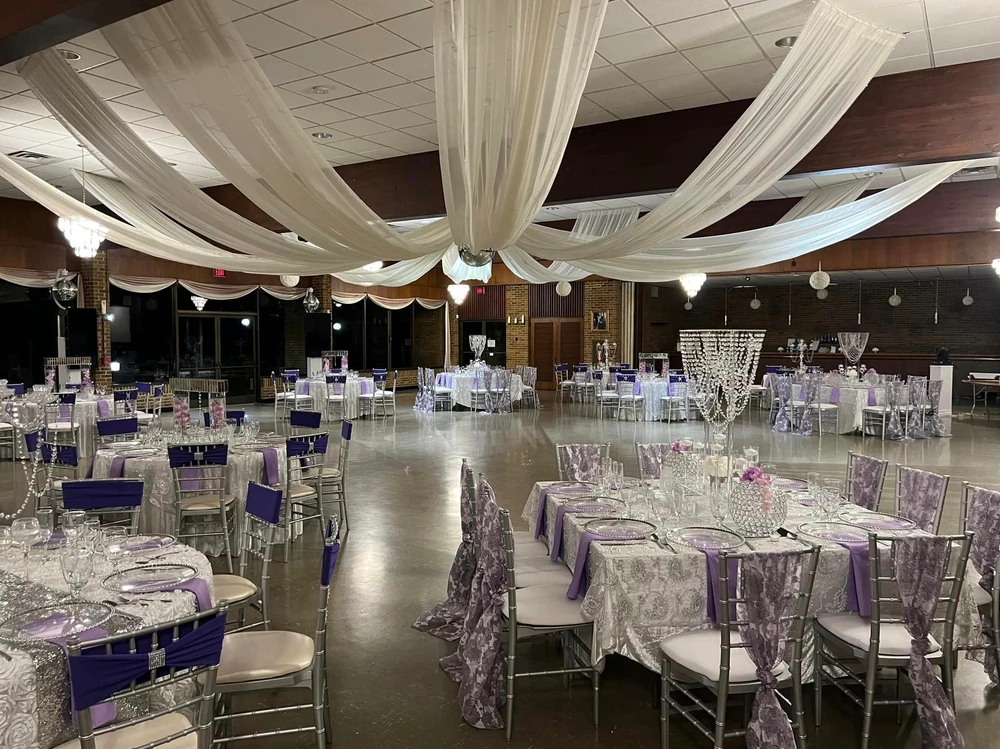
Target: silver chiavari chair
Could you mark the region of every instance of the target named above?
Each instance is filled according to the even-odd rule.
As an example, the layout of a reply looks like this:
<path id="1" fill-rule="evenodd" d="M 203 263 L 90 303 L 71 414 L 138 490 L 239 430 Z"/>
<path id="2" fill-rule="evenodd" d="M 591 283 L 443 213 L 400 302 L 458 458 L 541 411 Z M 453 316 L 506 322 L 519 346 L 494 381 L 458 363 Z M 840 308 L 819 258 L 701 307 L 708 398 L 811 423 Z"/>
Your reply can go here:
<path id="1" fill-rule="evenodd" d="M 805 624 L 820 548 L 811 545 L 805 548 L 772 552 L 719 553 L 719 627 L 682 633 L 661 641 L 661 748 L 669 748 L 669 717 L 672 710 L 680 714 L 718 749 L 722 749 L 726 739 L 746 736 L 746 729 L 726 730 L 728 697 L 734 694 L 751 695 L 763 688 L 756 665 L 747 650 L 750 646 L 741 635 L 744 627 L 757 626 L 764 630 L 787 628 L 787 635 L 777 646 L 778 659 L 770 669 L 776 679 L 775 696 L 790 709 L 799 749 L 805 749 L 801 664 Z M 769 621 L 752 622 L 747 612 L 747 566 L 759 565 L 755 576 L 765 578 L 770 568 L 768 557 L 791 575 L 777 592 L 766 585 L 756 592 L 757 599 L 772 594 L 775 599 L 756 609 L 758 618 L 771 617 Z M 706 688 L 717 696 L 715 710 L 691 691 L 692 686 Z M 777 690 L 791 685 L 791 700 Z M 682 705 L 673 695 L 679 693 L 692 703 Z M 707 713 L 710 721 L 707 725 L 696 716 L 700 712 Z M 790 650 L 792 659 L 786 664 L 783 656 Z"/>
<path id="2" fill-rule="evenodd" d="M 960 533 L 972 535 L 969 567 L 965 573 L 972 576 L 971 592 L 973 601 L 980 613 L 982 624 L 982 637 L 979 645 L 956 646 L 954 650 L 979 651 L 992 651 L 992 657 L 1000 664 L 1000 629 L 996 626 L 1000 619 L 1000 581 L 996 572 L 1000 562 L 1000 524 L 997 520 L 1000 516 L 1000 491 L 983 488 L 962 481 L 960 516 Z"/>
<path id="3" fill-rule="evenodd" d="M 592 444 L 559 444 L 555 445 L 559 480 L 582 481 L 588 481 L 595 480 L 600 471 L 601 460 L 610 456 L 611 442 Z"/>
<path id="4" fill-rule="evenodd" d="M 61 507 L 53 508 L 62 511 L 78 510 L 99 516 L 103 526 L 118 525 L 126 527 L 132 536 L 138 532 L 144 489 L 144 481 L 140 479 L 124 478 L 68 480 L 62 483 L 62 496 Z"/>
<path id="5" fill-rule="evenodd" d="M 76 416 L 76 410 L 77 392 L 65 392 L 56 394 L 56 400 L 44 406 L 46 440 L 50 442 L 64 445 L 71 444 L 78 447 L 80 443 L 80 423 Z"/>
<path id="6" fill-rule="evenodd" d="M 848 455 L 845 491 L 848 502 L 861 506 L 873 511 L 877 511 L 883 489 L 889 461 L 879 459 L 849 451 Z"/>
<path id="7" fill-rule="evenodd" d="M 139 431 L 139 419 L 134 415 L 125 415 L 96 419 L 97 444 L 101 446 L 113 443 L 137 440 Z"/>
<path id="8" fill-rule="evenodd" d="M 217 743 L 230 744 L 239 741 L 276 737 L 308 732 L 314 734 L 317 748 L 322 749 L 332 742 L 332 721 L 328 699 L 326 649 L 330 584 L 340 550 L 340 541 L 334 522 L 330 521 L 325 540 L 320 575 L 320 591 L 314 636 L 279 630 L 234 632 L 227 635 L 216 681 L 222 709 L 218 710 L 215 719 Z M 311 700 L 305 703 L 234 712 L 232 708 L 233 696 L 241 694 L 291 690 L 309 689 Z M 297 711 L 310 710 L 312 715 L 311 725 L 255 731 L 233 736 L 237 720 Z"/>
<path id="9" fill-rule="evenodd" d="M 327 391 L 327 406 L 326 413 L 328 421 L 336 418 L 343 418 L 346 413 L 345 405 L 347 376 L 346 373 L 335 373 L 326 375 Z"/>
<path id="10" fill-rule="evenodd" d="M 164 389 L 164 385 L 156 385 L 146 382 L 136 382 L 137 396 L 137 410 L 136 414 L 142 424 L 151 421 L 160 421 Z"/>
<path id="11" fill-rule="evenodd" d="M 325 525 L 324 509 L 320 500 L 322 475 L 329 438 L 328 432 L 318 432 L 310 434 L 295 435 L 286 439 L 286 481 L 284 489 L 284 553 L 283 562 L 289 562 L 291 549 L 293 524 L 319 519 L 321 530 Z"/>
<path id="12" fill-rule="evenodd" d="M 947 490 L 950 480 L 950 475 L 940 475 L 901 465 L 897 465 L 894 505 L 895 514 L 908 518 L 927 533 L 937 534 L 942 516 Z"/>
<path id="13" fill-rule="evenodd" d="M 185 541 L 206 537 L 222 537 L 228 572 L 233 573 L 230 539 L 229 514 L 234 502 L 233 497 L 226 493 L 228 454 L 228 444 L 184 444 L 168 446 L 168 459 L 173 477 L 174 493 L 174 535 L 179 540 Z M 187 520 L 199 521 L 212 520 L 217 515 L 221 526 L 219 531 L 204 530 L 185 532 L 184 525 Z"/>
<path id="14" fill-rule="evenodd" d="M 971 539 L 971 535 L 891 537 L 869 534 L 869 561 L 871 572 L 871 617 L 863 617 L 856 613 L 826 614 L 814 619 L 814 688 L 816 725 L 821 726 L 822 688 L 825 683 L 832 684 L 863 711 L 861 749 L 868 749 L 874 707 L 912 705 L 916 701 L 900 697 L 900 671 L 910 674 L 911 656 L 915 641 L 907 628 L 906 603 L 900 591 L 903 576 L 914 586 L 925 587 L 923 582 L 916 582 L 921 575 L 929 575 L 940 581 L 928 621 L 930 626 L 941 625 L 942 641 L 928 635 L 927 652 L 923 655 L 932 665 L 940 665 L 942 687 L 953 708 L 954 625 L 965 574 Z M 876 680 L 883 670 L 896 670 L 896 692 L 893 698 L 875 699 Z M 936 569 L 919 569 L 919 565 L 934 559 L 930 554 L 921 553 L 920 546 L 941 548 L 942 564 Z M 840 675 L 824 670 L 828 662 Z M 851 686 L 863 689 L 862 697 L 852 691 Z"/>
<path id="15" fill-rule="evenodd" d="M 36 509 L 39 509 L 41 497 L 46 496 L 49 507 L 54 507 L 57 499 L 61 495 L 63 482 L 78 479 L 79 465 L 78 447 L 74 444 L 66 444 L 59 442 L 49 442 L 47 433 L 42 432 L 43 436 L 40 446 L 42 462 L 45 468 L 44 480 L 45 484 L 43 489 L 35 495 Z"/>

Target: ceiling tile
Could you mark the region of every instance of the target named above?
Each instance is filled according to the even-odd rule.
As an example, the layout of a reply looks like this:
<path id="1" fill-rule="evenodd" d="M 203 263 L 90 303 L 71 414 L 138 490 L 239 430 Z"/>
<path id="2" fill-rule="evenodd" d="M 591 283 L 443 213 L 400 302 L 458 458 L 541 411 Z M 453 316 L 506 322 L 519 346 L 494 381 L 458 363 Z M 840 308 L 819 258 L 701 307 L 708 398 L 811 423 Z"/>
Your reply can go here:
<path id="1" fill-rule="evenodd" d="M 413 51 L 417 48 L 413 44 L 378 26 L 369 26 L 329 38 L 327 42 L 356 56 L 369 61 L 374 61 Z"/>
<path id="2" fill-rule="evenodd" d="M 11 93 L 18 93 L 28 89 L 28 85 L 20 76 L 5 72 L 0 71 L 0 92 Z"/>
<path id="3" fill-rule="evenodd" d="M 723 0 L 629 0 L 630 4 L 638 10 L 650 23 L 655 25 L 671 22 L 726 9 L 728 4 Z"/>
<path id="4" fill-rule="evenodd" d="M 435 149 L 434 145 L 412 135 L 397 131 L 387 131 L 367 136 L 367 140 L 371 140 L 384 146 L 391 147 L 409 153 L 418 153 Z"/>
<path id="5" fill-rule="evenodd" d="M 413 81 L 434 76 L 434 62 L 432 53 L 422 50 L 380 60 L 376 65 L 406 79 Z"/>
<path id="6" fill-rule="evenodd" d="M 87 33 L 72 40 L 72 43 L 104 54 L 110 57 L 117 57 L 114 51 L 104 38 L 102 33 L 98 30 Z"/>
<path id="7" fill-rule="evenodd" d="M 617 67 L 635 81 L 642 83 L 673 77 L 696 73 L 697 69 L 679 53 L 669 53 L 631 62 L 623 63 Z"/>
<path id="8" fill-rule="evenodd" d="M 598 40 L 597 51 L 613 64 L 640 59 L 673 51 L 672 47 L 652 28 L 648 28 Z"/>
<path id="9" fill-rule="evenodd" d="M 255 12 L 253 9 L 234 0 L 216 0 L 218 10 L 223 18 L 233 21 L 251 14 Z"/>
<path id="10" fill-rule="evenodd" d="M 435 100 L 434 94 L 421 86 L 411 83 L 387 88 L 374 92 L 377 97 L 401 107 L 409 107 L 434 102 Z"/>
<path id="11" fill-rule="evenodd" d="M 337 107 L 357 116 L 368 116 L 373 114 L 392 110 L 395 106 L 368 94 L 360 94 L 337 100 Z"/>
<path id="12" fill-rule="evenodd" d="M 367 25 L 369 21 L 361 16 L 343 7 L 332 0 L 295 0 L 295 2 L 272 9 L 265 14 L 315 38 L 319 38 L 341 33 Z"/>
<path id="13" fill-rule="evenodd" d="M 311 77 L 316 74 L 312 71 L 272 55 L 265 55 L 255 59 L 268 79 L 274 86 Z"/>
<path id="14" fill-rule="evenodd" d="M 136 87 L 127 85 L 103 78 L 98 77 L 89 73 L 83 73 L 80 77 L 86 82 L 95 93 L 103 99 L 108 99 L 131 93 L 136 91 Z"/>
<path id="15" fill-rule="evenodd" d="M 668 107 L 655 99 L 650 101 L 621 107 L 612 108 L 613 113 L 622 119 L 646 116 L 662 113 L 668 111 Z"/>
<path id="16" fill-rule="evenodd" d="M 380 25 L 421 48 L 433 47 L 433 21 L 434 13 L 433 9 L 429 8 L 414 13 L 382 22 Z"/>
<path id="17" fill-rule="evenodd" d="M 644 104 L 659 104 L 658 100 L 639 84 L 588 94 L 588 98 L 606 109 L 614 110 L 620 107 L 632 106 Z"/>
<path id="18" fill-rule="evenodd" d="M 420 125 L 413 127 L 403 128 L 403 132 L 407 133 L 428 142 L 436 145 L 438 142 L 438 135 L 437 126 L 434 122 L 428 124 Z"/>
<path id="19" fill-rule="evenodd" d="M 417 106 L 409 107 L 410 110 L 422 115 L 432 120 L 436 120 L 437 116 L 436 108 L 436 104 L 424 104 Z"/>
<path id="20" fill-rule="evenodd" d="M 404 79 L 370 63 L 360 65 L 329 73 L 328 77 L 353 88 L 359 91 L 371 91 L 404 83 Z"/>
<path id="21" fill-rule="evenodd" d="M 404 109 L 395 110 L 371 115 L 370 119 L 385 125 L 391 128 L 400 129 L 406 127 L 428 124 L 428 119 L 411 111 Z"/>
<path id="22" fill-rule="evenodd" d="M 0 99 L 0 107 L 18 110 L 39 116 L 48 116 L 51 114 L 44 105 L 36 98 L 23 94 L 17 94 Z"/>
<path id="23" fill-rule="evenodd" d="M 672 110 L 680 110 L 718 104 L 727 101 L 726 97 L 714 89 L 708 92 L 666 99 L 663 99 L 664 103 Z"/>
<path id="24" fill-rule="evenodd" d="M 432 92 L 436 91 L 435 90 L 435 80 L 432 76 L 432 78 L 418 80 L 416 83 L 421 86 Z"/>
<path id="25" fill-rule="evenodd" d="M 619 118 L 603 109 L 597 111 L 584 113 L 582 112 L 578 113 L 574 122 L 574 127 L 581 127 L 608 122 Z"/>
<path id="26" fill-rule="evenodd" d="M 878 26 L 900 32 L 906 32 L 918 30 L 925 28 L 922 2 L 914 1 L 895 5 L 880 7 L 870 7 L 858 13 L 861 18 Z"/>
<path id="27" fill-rule="evenodd" d="M 241 0 L 242 3 L 258 12 L 265 11 L 283 4 L 288 0 Z"/>
<path id="28" fill-rule="evenodd" d="M 145 91 L 139 91 L 117 98 L 117 101 L 124 104 L 146 110 L 153 113 L 160 114 L 159 109 Z M 0 107 L 4 103 L 0 102 Z"/>
<path id="29" fill-rule="evenodd" d="M 882 66 L 876 74 L 876 76 L 892 75 L 899 73 L 928 68 L 932 67 L 929 53 L 907 57 L 887 60 Z M 938 65 L 951 63 L 945 63 L 938 57 Z"/>
<path id="30" fill-rule="evenodd" d="M 6 131 L 0 131 L 0 149 L 9 150 L 15 150 L 30 149 L 37 144 L 32 141 L 21 138 L 5 135 Z M 41 151 L 44 153 L 49 149 L 45 149 Z"/>
<path id="31" fill-rule="evenodd" d="M 958 64 L 996 58 L 1000 58 L 1000 42 L 993 43 L 951 50 L 935 52 L 935 61 L 938 66 Z"/>
<path id="32" fill-rule="evenodd" d="M 363 153 L 365 155 L 374 160 L 394 158 L 406 155 L 407 152 L 401 151 L 393 148 L 377 146 L 372 150 Z"/>
<path id="33" fill-rule="evenodd" d="M 716 91 L 713 85 L 702 73 L 695 73 L 646 83 L 644 87 L 660 100 L 664 100 Z"/>
<path id="34" fill-rule="evenodd" d="M 4 102 L 0 100 L 0 128 L 3 124 L 12 125 L 23 124 L 30 121 L 38 119 L 39 115 L 35 113 L 12 109 L 2 106 Z"/>
<path id="35" fill-rule="evenodd" d="M 631 85 L 634 81 L 617 68 L 612 66 L 595 70 L 591 70 L 584 90 L 585 93 L 589 93 L 623 86 L 627 85 Z"/>
<path id="36" fill-rule="evenodd" d="M 70 138 L 74 136 L 53 117 L 45 118 L 32 120 L 28 126 L 33 129 L 40 130 L 58 135 L 63 138 Z M 162 132 L 159 136 L 162 137 Z"/>
<path id="37" fill-rule="evenodd" d="M 356 154 L 349 154 L 346 158 L 338 159 L 338 165 L 345 165 L 369 161 L 372 160 L 362 155 Z"/>
<path id="38" fill-rule="evenodd" d="M 134 88 L 141 88 L 140 84 L 120 60 L 115 60 L 90 69 L 88 72 L 99 77 L 107 79 L 128 85 Z"/>
<path id="39" fill-rule="evenodd" d="M 363 63 L 361 59 L 322 41 L 315 41 L 278 52 L 275 56 L 319 74 L 323 74 Z"/>
<path id="40" fill-rule="evenodd" d="M 675 48 L 683 50 L 741 38 L 747 36 L 746 29 L 732 10 L 726 10 L 658 26 L 658 29 Z"/>
<path id="41" fill-rule="evenodd" d="M 280 87 L 301 95 L 313 101 L 329 101 L 345 97 L 354 94 L 356 90 L 325 76 L 316 76 L 281 85 Z M 316 91 L 313 89 L 321 89 Z"/>
<path id="42" fill-rule="evenodd" d="M 292 109 L 303 106 L 307 106 L 313 102 L 313 100 L 304 96 L 280 87 L 277 87 L 275 90 L 284 103 L 287 108 Z"/>
<path id="43" fill-rule="evenodd" d="M 148 127 L 140 123 L 129 123 L 130 129 L 144 141 L 154 141 L 164 137 L 169 134 L 163 131 Z"/>
<path id="44" fill-rule="evenodd" d="M 737 100 L 755 97 L 766 86 L 774 72 L 774 68 L 770 62 L 764 61 L 710 71 L 705 74 L 730 100 Z"/>
<path id="45" fill-rule="evenodd" d="M 158 144 L 174 149 L 181 150 L 194 150 L 189 141 L 182 136 L 170 135 L 155 141 L 151 146 Z"/>
<path id="46" fill-rule="evenodd" d="M 337 129 L 350 135 L 355 137 L 366 136 L 375 133 L 382 132 L 390 128 L 387 126 L 369 119 L 363 118 L 355 118 L 336 123 Z"/>
<path id="47" fill-rule="evenodd" d="M 755 41 L 750 38 L 745 38 L 697 48 L 686 51 L 685 54 L 690 61 L 701 70 L 707 70 L 742 65 L 762 60 L 764 57 Z"/>
<path id="48" fill-rule="evenodd" d="M 235 21 L 233 25 L 248 45 L 265 52 L 271 52 L 299 45 L 311 41 L 311 37 L 307 34 L 262 14 L 257 14 Z"/>
<path id="49" fill-rule="evenodd" d="M 784 28 L 804 25 L 813 4 L 810 0 L 764 0 L 748 5 L 740 5 L 735 11 L 753 35 Z"/>
<path id="50" fill-rule="evenodd" d="M 610 36 L 645 28 L 648 24 L 632 7 L 622 0 L 611 0 L 608 4 L 600 33 L 600 37 Z"/>
<path id="51" fill-rule="evenodd" d="M 929 41 L 927 32 L 923 30 L 910 32 L 906 35 L 897 43 L 889 57 L 890 60 L 929 53 Z"/>
<path id="52" fill-rule="evenodd" d="M 338 142 L 338 148 L 353 153 L 362 153 L 380 147 L 377 143 L 358 138 L 351 139 Z"/>
<path id="53" fill-rule="evenodd" d="M 317 103 L 306 107 L 298 108 L 291 111 L 294 116 L 316 124 L 331 124 L 350 119 L 351 115 L 339 109 L 326 104 Z M 336 106 L 340 106 L 339 100 Z"/>
<path id="54" fill-rule="evenodd" d="M 935 53 L 942 51 L 995 43 L 1000 39 L 1000 16 L 978 21 L 958 24 L 932 29 L 930 33 L 932 45 Z"/>
<path id="55" fill-rule="evenodd" d="M 54 133 L 32 128 L 30 123 L 26 125 L 18 125 L 6 128 L 2 131 L 6 136 L 20 138 L 39 144 L 49 143 L 60 140 L 65 136 L 65 133 Z"/>
<path id="56" fill-rule="evenodd" d="M 982 19 L 1000 14 L 1000 7 L 994 2 L 979 0 L 925 0 L 926 13 L 929 27 L 933 28 Z"/>
<path id="57" fill-rule="evenodd" d="M 431 6 L 431 0 L 336 0 L 342 5 L 372 21 L 377 22 L 427 8 Z"/>

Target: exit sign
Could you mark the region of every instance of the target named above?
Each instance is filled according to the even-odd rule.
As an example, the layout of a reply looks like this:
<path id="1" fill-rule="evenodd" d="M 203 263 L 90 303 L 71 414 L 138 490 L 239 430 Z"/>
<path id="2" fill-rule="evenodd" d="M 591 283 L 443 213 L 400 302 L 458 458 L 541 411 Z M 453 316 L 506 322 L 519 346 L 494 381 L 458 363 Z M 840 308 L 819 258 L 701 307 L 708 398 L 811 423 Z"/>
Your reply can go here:
<path id="1" fill-rule="evenodd" d="M 224 269 L 219 268 L 215 268 L 213 272 L 214 277 L 220 278 L 224 278 L 226 273 Z"/>
<path id="2" fill-rule="evenodd" d="M 485 293 L 485 287 L 479 286 L 481 287 L 476 287 L 476 294 L 480 294 L 481 295 Z"/>

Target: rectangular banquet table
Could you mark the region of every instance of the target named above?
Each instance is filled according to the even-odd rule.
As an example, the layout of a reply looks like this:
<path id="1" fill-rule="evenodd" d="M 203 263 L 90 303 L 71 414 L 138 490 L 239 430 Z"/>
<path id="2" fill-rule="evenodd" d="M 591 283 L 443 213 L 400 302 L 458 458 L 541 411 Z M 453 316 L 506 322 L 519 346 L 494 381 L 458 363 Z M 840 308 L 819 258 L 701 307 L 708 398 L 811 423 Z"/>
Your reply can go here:
<path id="1" fill-rule="evenodd" d="M 672 543 L 673 551 L 650 541 L 623 544 L 592 542 L 588 559 L 590 585 L 581 605 L 585 617 L 593 622 L 592 651 L 595 663 L 609 654 L 621 654 L 658 673 L 660 660 L 659 642 L 671 635 L 714 626 L 707 613 L 707 569 L 705 553 L 683 544 Z M 846 611 L 850 552 L 839 544 L 809 538 L 822 546 L 810 607 L 810 616 Z M 956 621 L 955 645 L 978 644 L 980 631 L 979 618 L 972 596 L 972 582 L 967 575 Z M 573 570 L 584 524 L 592 518 L 566 513 L 563 528 L 563 560 Z M 536 482 L 520 515 L 534 531 L 537 522 L 541 490 L 560 482 Z M 814 517 L 812 510 L 791 500 L 785 526 L 792 529 Z M 797 542 L 777 536 L 767 539 L 752 539 L 752 545 L 759 550 L 802 548 Z M 546 534 L 551 538 L 557 505 L 567 500 L 547 495 L 546 500 Z M 681 518 L 680 526 L 714 526 L 718 523 L 708 515 L 706 505 L 704 514 Z M 802 674 L 811 674 L 811 632 L 807 627 L 807 641 Z"/>
<path id="2" fill-rule="evenodd" d="M 0 638 L 0 648 L 11 656 L 11 661 L 0 656 L 0 746 L 4 749 L 48 749 L 76 737 L 71 715 L 66 657 L 60 647 L 44 641 L 16 642 Z M 32 551 L 31 583 L 24 584 L 21 551 L 12 548 L 0 553 L 0 622 L 28 609 L 55 604 L 70 591 L 61 574 L 58 551 Z M 194 594 L 178 591 L 135 596 L 143 602 L 115 605 L 116 614 L 101 627 L 112 634 L 124 633 L 196 613 Z M 145 703 L 139 697 L 118 703 L 117 718 L 122 720 L 193 697 L 193 685 L 183 683 L 174 687 L 152 691 Z M 205 555 L 179 544 L 163 562 L 191 565 L 197 570 L 197 577 L 206 581 L 215 604 L 211 565 Z M 100 583 L 112 570 L 99 554 L 91 580 L 81 591 L 81 600 L 97 602 L 114 598 L 114 594 L 103 588 Z M 126 555 L 121 569 L 131 557 Z"/>
<path id="3" fill-rule="evenodd" d="M 472 403 L 472 391 L 479 387 L 478 376 L 471 373 L 451 372 L 441 372 L 436 375 L 436 386 L 452 388 L 452 398 L 454 403 L 470 408 Z M 510 386 L 511 398 L 512 403 L 521 400 L 523 391 L 523 381 L 520 375 L 512 373 Z"/>
<path id="4" fill-rule="evenodd" d="M 821 385 L 818 397 L 818 402 L 831 404 L 835 389 L 838 395 L 835 431 L 840 434 L 848 434 L 861 431 L 863 423 L 863 411 L 869 404 L 872 390 L 875 396 L 875 405 L 885 405 L 885 386 L 870 387 L 862 385 L 857 387 L 843 386 L 836 388 L 826 385 Z M 801 400 L 801 385 L 794 384 L 792 390 L 792 400 Z M 823 428 L 824 433 L 834 431 L 832 423 L 825 414 Z"/>

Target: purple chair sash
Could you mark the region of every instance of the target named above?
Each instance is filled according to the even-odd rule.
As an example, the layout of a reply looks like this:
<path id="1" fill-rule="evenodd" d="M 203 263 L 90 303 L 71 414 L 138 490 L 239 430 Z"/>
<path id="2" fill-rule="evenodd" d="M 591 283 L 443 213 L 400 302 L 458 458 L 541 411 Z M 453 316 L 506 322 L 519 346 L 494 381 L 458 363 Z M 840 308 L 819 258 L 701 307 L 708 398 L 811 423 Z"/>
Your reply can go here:
<path id="1" fill-rule="evenodd" d="M 74 467 L 78 467 L 78 452 L 76 446 L 55 446 L 55 462 L 65 465 L 69 465 Z M 47 464 L 53 462 L 52 445 L 46 443 L 42 443 L 41 448 L 43 462 Z"/>
<path id="2" fill-rule="evenodd" d="M 352 436 L 353 426 L 353 422 L 345 420 L 342 423 L 342 428 L 341 435 L 343 440 L 351 441 Z"/>
<path id="3" fill-rule="evenodd" d="M 265 481 L 272 486 L 278 484 L 280 480 L 278 451 L 274 447 L 266 447 L 261 450 L 263 456 Z"/>
<path id="4" fill-rule="evenodd" d="M 77 398 L 77 393 L 73 392 L 66 392 L 64 393 L 60 393 L 57 395 L 59 403 L 65 405 L 75 405 Z"/>
<path id="5" fill-rule="evenodd" d="M 25 385 L 22 383 L 10 383 L 6 386 L 13 391 L 15 395 L 20 396 L 25 395 Z"/>
<path id="6" fill-rule="evenodd" d="M 97 430 L 99 435 L 103 437 L 124 435 L 137 433 L 139 428 L 137 417 L 124 417 L 115 419 L 101 420 L 97 421 Z"/>
<path id="7" fill-rule="evenodd" d="M 329 586 L 335 568 L 341 547 L 340 547 L 339 539 L 331 543 L 329 541 L 325 544 L 324 549 L 321 576 L 321 586 Z"/>
<path id="8" fill-rule="evenodd" d="M 847 607 L 849 611 L 855 611 L 864 617 L 871 617 L 871 590 L 869 544 L 865 542 L 839 542 L 850 554 L 848 574 L 847 601 Z"/>
<path id="9" fill-rule="evenodd" d="M 327 450 L 329 436 L 327 433 L 313 437 L 290 437 L 286 442 L 287 457 L 291 458 L 316 453 L 325 454 Z"/>
<path id="10" fill-rule="evenodd" d="M 706 559 L 707 589 L 707 616 L 714 622 L 722 621 L 721 610 L 720 567 L 719 552 L 715 549 L 703 549 Z M 734 560 L 728 560 L 728 576 L 729 598 L 734 599 L 738 594 L 738 563 Z M 730 603 L 730 622 L 737 619 L 736 603 Z"/>
<path id="11" fill-rule="evenodd" d="M 110 508 L 137 507 L 141 505 L 144 485 L 142 481 L 130 480 L 123 481 L 111 480 L 87 480 L 85 481 L 67 481 L 63 483 L 63 504 L 67 509 L 78 510 L 93 510 Z"/>
<path id="12" fill-rule="evenodd" d="M 318 428 L 320 427 L 322 415 L 317 411 L 312 411 L 292 410 L 289 415 L 290 425 L 295 427 Z"/>
<path id="13" fill-rule="evenodd" d="M 585 595 L 589 587 L 589 581 L 588 560 L 592 541 L 604 541 L 641 540 L 642 537 L 634 534 L 620 535 L 613 536 L 583 532 L 581 535 L 575 565 L 573 579 L 567 591 L 567 598 L 574 600 L 581 595 Z"/>
<path id="14" fill-rule="evenodd" d="M 868 388 L 868 406 L 873 407 L 877 405 L 877 400 L 875 388 Z"/>
<path id="15" fill-rule="evenodd" d="M 282 491 L 264 486 L 256 482 L 249 482 L 246 503 L 246 512 L 263 521 L 273 525 L 279 523 L 282 497 Z M 278 483 L 274 481 L 269 483 Z"/>
<path id="16" fill-rule="evenodd" d="M 108 417 L 110 414 L 110 409 L 108 404 L 105 399 L 98 399 L 96 405 L 99 417 L 104 418 Z"/>
<path id="17" fill-rule="evenodd" d="M 93 727 L 98 728 L 115 720 L 117 716 L 117 705 L 113 702 L 96 704 L 89 707 Z M 77 634 L 76 638 L 82 642 L 92 641 L 105 638 L 108 634 L 104 629 L 97 627 Z M 68 649 L 66 644 L 68 637 L 53 638 L 48 641 L 62 648 L 68 657 Z M 76 701 L 72 693 L 71 699 L 72 721 L 75 728 L 79 725 L 76 713 L 77 709 Z M 59 618 L 65 619 L 65 614 L 58 614 L 46 618 L 47 623 Z"/>

